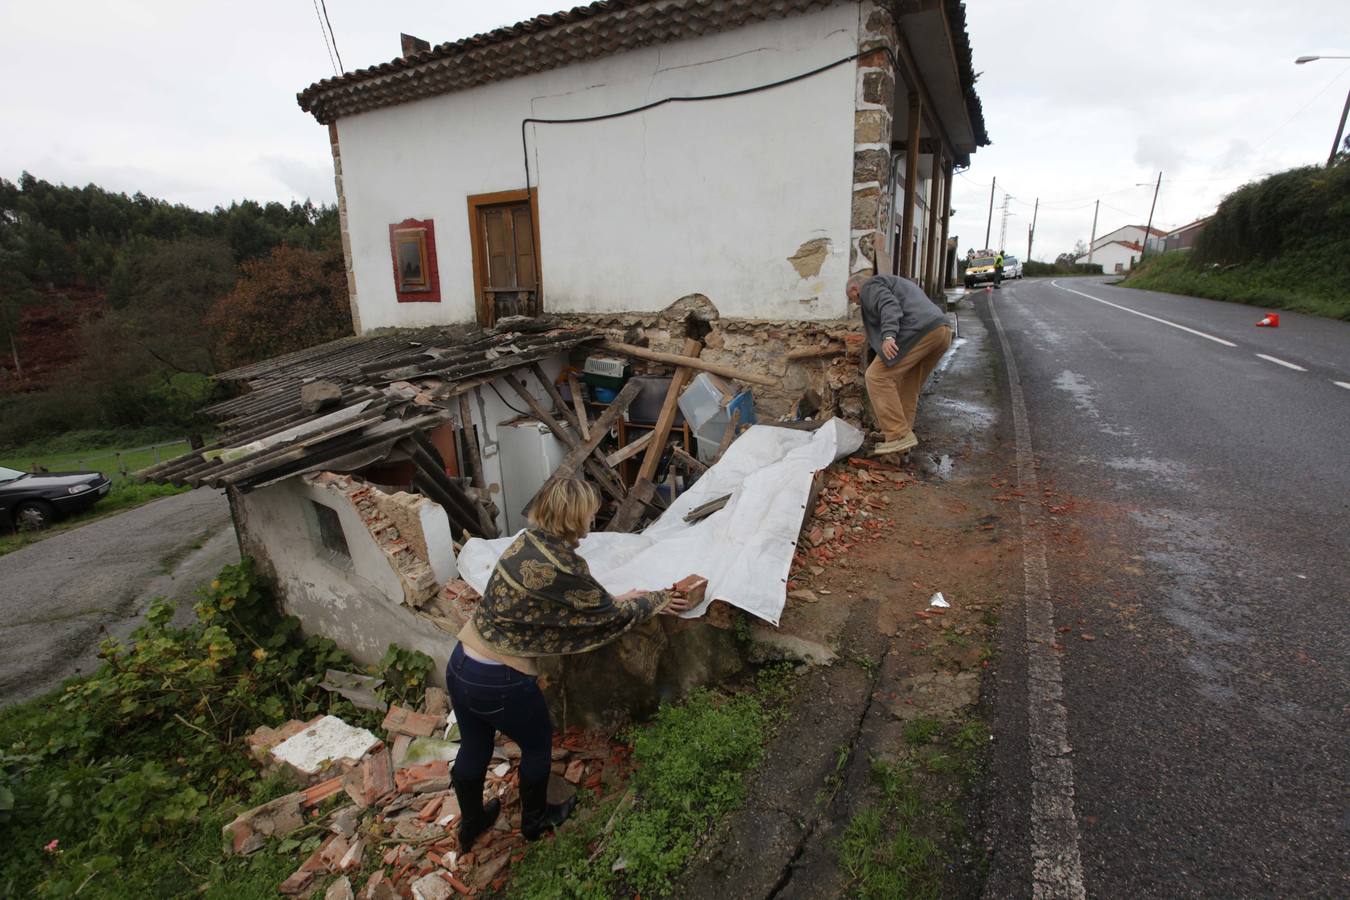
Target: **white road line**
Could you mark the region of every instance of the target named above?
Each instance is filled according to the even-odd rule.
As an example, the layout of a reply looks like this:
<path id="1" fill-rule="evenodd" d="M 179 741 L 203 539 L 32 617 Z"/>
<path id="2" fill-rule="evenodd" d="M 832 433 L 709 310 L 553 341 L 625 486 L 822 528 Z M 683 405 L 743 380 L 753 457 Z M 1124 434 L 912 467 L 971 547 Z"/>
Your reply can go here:
<path id="1" fill-rule="evenodd" d="M 1298 365 L 1279 359 L 1275 357 L 1260 353 L 1254 354 L 1260 358 L 1295 371 L 1306 372 L 1307 369 Z"/>
<path id="2" fill-rule="evenodd" d="M 1350 383 L 1339 381 L 1333 381 L 1333 385 L 1334 384 L 1342 388 L 1350 390 Z"/>
<path id="3" fill-rule="evenodd" d="M 1040 498 L 1026 407 L 1015 361 L 997 312 L 997 303 L 988 307 L 1002 346 L 1010 387 L 1016 444 L 1018 500 L 1023 555 L 1025 630 L 1027 669 L 1028 738 L 1031 774 L 1031 812 L 1029 826 L 1034 900 L 1082 900 L 1086 897 L 1074 801 L 1074 779 L 1060 664 L 1054 648 L 1056 641 L 1044 529 L 1029 527 L 1030 505 Z"/>
<path id="4" fill-rule="evenodd" d="M 1215 336 L 1170 321 L 1092 296 L 1077 290 L 1059 285 L 1057 281 L 1052 281 L 1051 285 L 1060 289 L 1103 304 L 1189 333 L 1228 347 L 1237 347 L 1237 344 Z"/>

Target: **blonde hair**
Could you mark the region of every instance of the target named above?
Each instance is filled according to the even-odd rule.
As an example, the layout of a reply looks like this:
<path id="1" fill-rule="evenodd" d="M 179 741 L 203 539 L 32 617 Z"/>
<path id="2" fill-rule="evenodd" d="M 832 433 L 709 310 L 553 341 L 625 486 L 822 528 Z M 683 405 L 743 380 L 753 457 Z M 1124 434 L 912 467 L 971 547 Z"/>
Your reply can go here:
<path id="1" fill-rule="evenodd" d="M 531 524 L 548 533 L 574 544 L 587 534 L 601 503 L 599 494 L 595 487 L 588 482 L 578 478 L 569 477 L 552 480 L 544 486 L 530 510 L 528 518 Z"/>

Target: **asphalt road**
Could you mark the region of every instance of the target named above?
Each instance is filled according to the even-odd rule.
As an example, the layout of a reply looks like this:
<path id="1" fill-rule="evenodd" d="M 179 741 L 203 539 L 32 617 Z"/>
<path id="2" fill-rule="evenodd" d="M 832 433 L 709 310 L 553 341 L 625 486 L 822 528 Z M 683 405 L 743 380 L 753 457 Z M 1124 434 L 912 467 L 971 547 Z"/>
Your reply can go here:
<path id="1" fill-rule="evenodd" d="M 1041 492 L 1029 527 L 1045 544 L 1055 632 L 1041 636 L 1009 606 L 997 680 L 999 745 L 994 768 L 993 859 L 985 897 L 1033 896 L 1032 843 L 1064 839 L 1036 829 L 1030 764 L 1037 727 L 1027 709 L 1050 691 L 1027 677 L 1027 661 L 1049 646 L 1059 664 L 1071 765 L 1072 835 L 1088 897 L 1350 897 L 1347 716 L 1350 577 L 1350 324 L 1284 312 L 1280 329 L 1254 328 L 1262 309 L 1115 287 L 1098 278 L 1013 283 L 975 302 L 987 323 L 993 305 L 1017 367 Z M 1041 896 L 1075 895 L 1046 888 Z"/>
<path id="2" fill-rule="evenodd" d="M 105 636 L 125 637 L 138 625 L 149 601 L 159 596 L 191 601 L 196 587 L 206 582 L 224 565 L 239 560 L 226 500 L 219 491 L 200 489 L 160 500 L 52 537 L 0 557 L 0 705 L 30 698 L 57 687 L 64 679 L 98 667 L 97 648 Z M 180 613 L 186 615 L 191 602 L 180 606 Z"/>

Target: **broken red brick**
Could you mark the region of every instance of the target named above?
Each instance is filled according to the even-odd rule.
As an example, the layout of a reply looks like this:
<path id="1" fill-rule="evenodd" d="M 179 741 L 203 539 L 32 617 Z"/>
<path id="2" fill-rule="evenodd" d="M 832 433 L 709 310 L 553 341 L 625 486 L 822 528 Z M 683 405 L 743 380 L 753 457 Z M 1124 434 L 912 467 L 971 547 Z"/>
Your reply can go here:
<path id="1" fill-rule="evenodd" d="M 401 769 L 394 773 L 394 784 L 397 790 L 402 793 L 413 793 L 415 787 L 426 782 L 438 781 L 441 786 L 447 785 L 449 777 L 449 762 L 442 760 L 427 763 Z"/>
<path id="2" fill-rule="evenodd" d="M 303 791 L 304 801 L 304 806 L 314 806 L 343 790 L 344 775 L 339 775 L 316 784 Z"/>
<path id="3" fill-rule="evenodd" d="M 690 575 L 673 584 L 673 591 L 677 594 L 685 597 L 694 605 L 698 605 L 704 600 L 707 583 L 707 579 L 698 575 Z"/>
<path id="4" fill-rule="evenodd" d="M 444 727 L 444 717 L 424 714 L 392 704 L 381 727 L 387 732 L 396 732 L 415 736 L 431 736 L 440 728 Z"/>
<path id="5" fill-rule="evenodd" d="M 344 777 L 343 787 L 355 803 L 364 808 L 374 805 L 379 799 L 394 790 L 393 771 L 389 752 L 384 747 L 377 751 L 366 756 L 361 762 L 360 766 L 354 769 Z"/>

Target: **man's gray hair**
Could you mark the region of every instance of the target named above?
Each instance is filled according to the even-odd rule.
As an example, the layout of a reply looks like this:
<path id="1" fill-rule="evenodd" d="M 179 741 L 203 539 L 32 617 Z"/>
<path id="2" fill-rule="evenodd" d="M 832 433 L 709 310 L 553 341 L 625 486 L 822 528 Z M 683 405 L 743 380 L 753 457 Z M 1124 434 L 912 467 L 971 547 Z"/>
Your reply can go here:
<path id="1" fill-rule="evenodd" d="M 860 290 L 863 285 L 875 275 L 871 270 L 863 270 L 850 276 L 846 283 L 846 293 L 856 287 Z"/>

